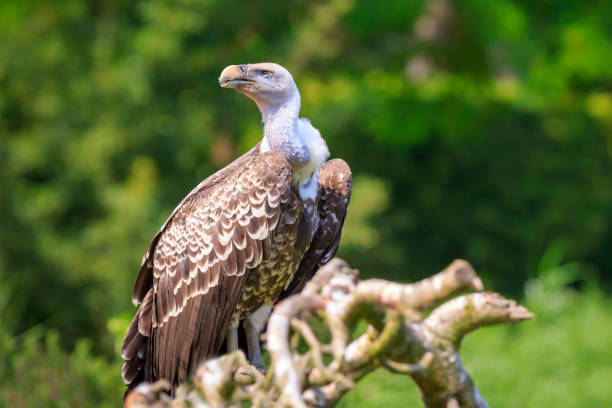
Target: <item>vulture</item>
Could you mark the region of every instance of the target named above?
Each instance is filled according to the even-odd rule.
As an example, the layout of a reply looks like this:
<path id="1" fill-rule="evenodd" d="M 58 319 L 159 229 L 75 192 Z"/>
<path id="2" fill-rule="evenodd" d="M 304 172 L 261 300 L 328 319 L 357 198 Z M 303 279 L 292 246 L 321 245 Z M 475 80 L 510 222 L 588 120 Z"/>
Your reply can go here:
<path id="1" fill-rule="evenodd" d="M 300 118 L 300 94 L 291 74 L 282 66 L 272 63 L 230 65 L 221 72 L 220 87 L 233 89 L 253 99 L 262 114 L 263 134 L 261 141 L 248 152 L 201 182 L 181 201 L 154 236 L 146 251 L 133 289 L 132 302 L 139 307 L 126 333 L 121 352 L 123 360 L 122 377 L 129 391 L 141 382 L 168 381 L 173 395 L 177 386 L 189 377 L 201 362 L 220 353 L 238 348 L 238 327 L 243 330 L 249 362 L 262 370 L 259 336 L 275 303 L 291 294 L 299 292 L 320 266 L 329 261 L 337 250 L 351 192 L 352 179 L 349 167 L 341 158 L 328 161 L 329 151 L 318 130 L 306 118 Z"/>

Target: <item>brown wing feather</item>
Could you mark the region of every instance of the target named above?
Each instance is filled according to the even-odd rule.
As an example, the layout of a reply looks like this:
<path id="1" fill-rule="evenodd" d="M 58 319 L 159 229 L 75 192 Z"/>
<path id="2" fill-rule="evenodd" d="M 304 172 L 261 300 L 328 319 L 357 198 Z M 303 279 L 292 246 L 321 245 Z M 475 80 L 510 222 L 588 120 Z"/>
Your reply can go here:
<path id="1" fill-rule="evenodd" d="M 135 306 L 140 304 L 143 300 L 153 281 L 153 256 L 154 250 L 161 235 L 179 210 L 195 199 L 197 195 L 202 195 L 209 189 L 214 187 L 218 183 L 224 180 L 258 155 L 260 151 L 260 144 L 258 144 L 246 153 L 235 160 L 227 166 L 208 177 L 197 186 L 179 203 L 152 239 L 143 257 L 141 267 L 133 289 L 132 300 Z"/>
<path id="2" fill-rule="evenodd" d="M 125 362 L 123 372 L 124 380 L 128 386 L 134 386 L 138 380 L 153 381 L 163 378 L 169 381 L 174 387 L 186 379 L 191 369 L 203 359 L 217 353 L 222 343 L 233 312 L 239 299 L 246 273 L 260 264 L 263 257 L 263 241 L 267 241 L 279 220 L 282 206 L 293 193 L 291 187 L 291 168 L 283 156 L 275 152 L 268 152 L 260 155 L 253 155 L 239 166 L 233 164 L 234 170 L 225 172 L 225 178 L 214 177 L 214 183 L 192 193 L 174 213 L 156 237 L 152 249 L 146 254 L 144 266 L 150 264 L 151 271 L 141 269 L 141 274 L 150 274 L 151 278 L 139 279 L 139 284 L 151 280 L 149 288 L 138 287 L 134 295 L 143 302 L 127 334 L 122 351 Z"/>
<path id="3" fill-rule="evenodd" d="M 285 298 L 301 291 L 307 281 L 311 279 L 320 266 L 324 265 L 332 259 L 338 248 L 346 212 L 350 199 L 352 184 L 352 178 L 350 169 L 347 163 L 340 159 L 334 159 L 325 163 L 319 170 L 319 191 L 318 200 L 319 222 L 313 238 L 308 250 L 305 254 L 293 279 L 281 295 L 280 300 Z"/>

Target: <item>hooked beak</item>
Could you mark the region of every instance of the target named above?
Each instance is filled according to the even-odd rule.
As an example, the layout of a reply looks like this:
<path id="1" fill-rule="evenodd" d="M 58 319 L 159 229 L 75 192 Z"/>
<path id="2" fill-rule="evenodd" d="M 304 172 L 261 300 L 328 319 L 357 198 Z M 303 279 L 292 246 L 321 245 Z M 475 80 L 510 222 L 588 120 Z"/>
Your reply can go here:
<path id="1" fill-rule="evenodd" d="M 222 72 L 219 78 L 219 82 L 221 87 L 228 88 L 235 88 L 241 84 L 249 82 L 253 82 L 251 79 L 247 78 L 248 69 L 248 65 L 244 64 L 240 65 L 231 65 L 225 68 Z"/>

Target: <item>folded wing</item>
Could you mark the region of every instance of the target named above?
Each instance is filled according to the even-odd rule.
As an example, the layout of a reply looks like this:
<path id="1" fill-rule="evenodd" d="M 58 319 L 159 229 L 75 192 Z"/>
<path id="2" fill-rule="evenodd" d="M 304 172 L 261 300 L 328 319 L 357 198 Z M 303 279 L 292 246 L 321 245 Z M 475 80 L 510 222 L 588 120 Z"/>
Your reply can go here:
<path id="1" fill-rule="evenodd" d="M 266 256 L 272 234 L 280 219 L 283 205 L 293 193 L 291 187 L 291 167 L 278 152 L 259 154 L 253 150 L 202 183 L 184 199 L 154 238 L 145 256 L 134 290 L 134 300 L 142 303 L 128 330 L 122 349 L 122 356 L 125 360 L 122 372 L 124 382 L 131 387 L 142 381 L 153 381 L 163 378 L 175 386 L 184 381 L 192 368 L 204 359 L 217 353 L 223 341 L 248 271 L 257 267 Z"/>
<path id="2" fill-rule="evenodd" d="M 319 222 L 312 241 L 308 250 L 304 256 L 294 277 L 287 288 L 280 296 L 281 300 L 301 291 L 307 281 L 311 279 L 317 270 L 333 258 L 338 248 L 341 236 L 341 232 L 350 198 L 352 185 L 352 175 L 348 165 L 343 159 L 332 159 L 319 168 L 319 191 L 318 202 Z"/>

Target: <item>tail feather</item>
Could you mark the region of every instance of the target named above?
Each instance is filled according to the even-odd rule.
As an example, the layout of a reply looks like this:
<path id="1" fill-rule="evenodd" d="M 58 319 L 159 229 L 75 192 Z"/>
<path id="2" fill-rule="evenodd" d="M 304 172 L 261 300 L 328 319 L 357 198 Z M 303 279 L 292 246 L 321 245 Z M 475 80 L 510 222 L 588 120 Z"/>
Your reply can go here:
<path id="1" fill-rule="evenodd" d="M 145 375 L 145 371 L 146 355 L 150 340 L 151 318 L 153 291 L 149 290 L 143 302 L 132 321 L 125 336 L 121 351 L 121 355 L 124 360 L 121 373 L 124 382 L 128 387 L 125 396 L 140 383 L 146 380 Z"/>

